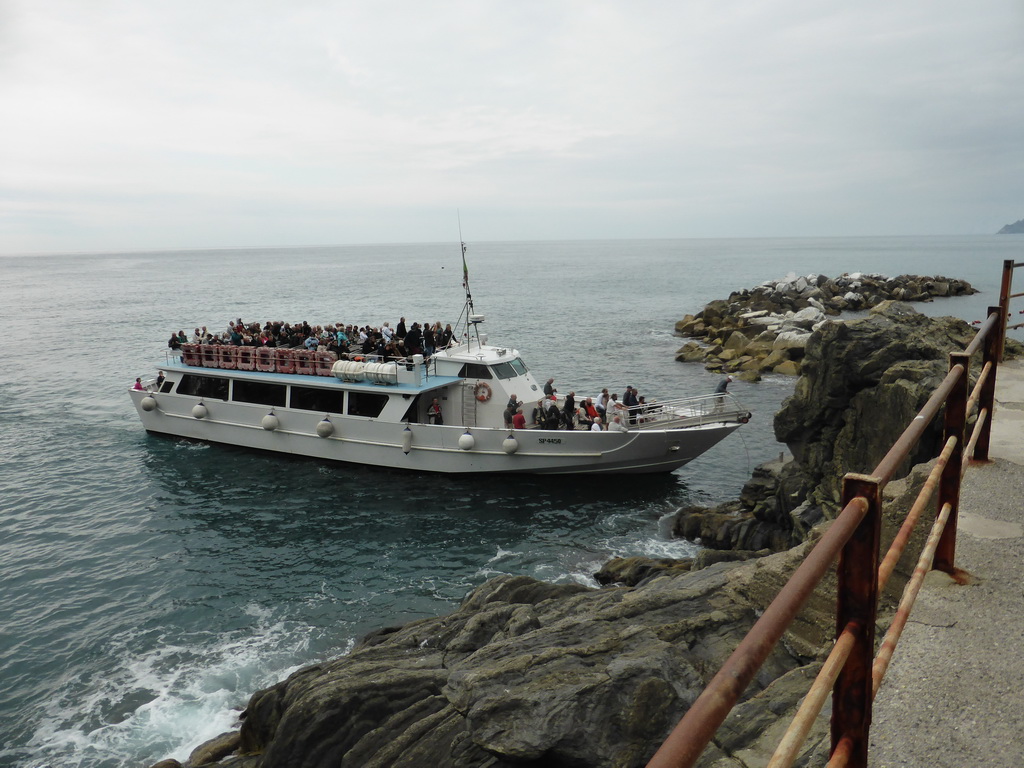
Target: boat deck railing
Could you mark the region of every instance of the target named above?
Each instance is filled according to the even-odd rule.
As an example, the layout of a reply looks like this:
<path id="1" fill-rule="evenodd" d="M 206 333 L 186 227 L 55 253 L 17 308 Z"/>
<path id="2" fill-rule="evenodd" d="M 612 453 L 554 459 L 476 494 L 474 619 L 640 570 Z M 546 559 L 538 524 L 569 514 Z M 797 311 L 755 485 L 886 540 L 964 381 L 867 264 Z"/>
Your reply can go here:
<path id="1" fill-rule="evenodd" d="M 746 423 L 752 414 L 733 396 L 727 393 L 686 397 L 652 402 L 628 410 L 630 429 L 645 430 L 656 430 L 703 426 L 713 424 L 727 424 Z"/>

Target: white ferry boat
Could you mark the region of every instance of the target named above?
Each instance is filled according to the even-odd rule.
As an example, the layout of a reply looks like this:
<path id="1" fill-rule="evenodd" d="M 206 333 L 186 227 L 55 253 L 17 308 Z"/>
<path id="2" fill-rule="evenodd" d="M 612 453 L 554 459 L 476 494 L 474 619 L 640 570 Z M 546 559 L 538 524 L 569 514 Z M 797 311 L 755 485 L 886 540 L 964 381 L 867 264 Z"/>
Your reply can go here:
<path id="1" fill-rule="evenodd" d="M 485 318 L 475 314 L 467 286 L 466 321 L 460 343 L 425 358 L 417 354 L 399 361 L 384 361 L 364 354 L 338 360 L 333 353 L 280 348 L 221 345 L 184 345 L 182 352 L 161 366 L 162 381 L 151 380 L 129 393 L 147 432 L 328 460 L 429 472 L 565 474 L 669 472 L 695 459 L 751 417 L 730 395 L 710 395 L 648 403 L 622 415 L 627 431 L 595 431 L 579 428 L 546 429 L 534 419 L 534 409 L 544 392 L 516 349 L 490 345 L 479 327 Z M 513 430 L 505 425 L 505 410 L 513 393 L 522 404 L 526 426 Z M 436 423 L 429 410 L 436 397 L 443 423 Z M 564 397 L 555 396 L 558 409 L 564 409 Z"/>

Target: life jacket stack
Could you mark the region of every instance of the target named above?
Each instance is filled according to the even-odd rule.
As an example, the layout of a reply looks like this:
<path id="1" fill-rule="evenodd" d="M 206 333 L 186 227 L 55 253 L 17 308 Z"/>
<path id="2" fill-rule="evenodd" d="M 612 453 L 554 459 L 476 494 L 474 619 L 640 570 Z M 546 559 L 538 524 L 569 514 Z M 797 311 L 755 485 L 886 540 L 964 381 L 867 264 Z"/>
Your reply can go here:
<path id="1" fill-rule="evenodd" d="M 255 371 L 324 376 L 332 376 L 332 368 L 338 359 L 336 353 L 327 351 L 317 352 L 299 349 L 221 345 L 183 344 L 181 360 L 187 366 L 232 370 Z"/>

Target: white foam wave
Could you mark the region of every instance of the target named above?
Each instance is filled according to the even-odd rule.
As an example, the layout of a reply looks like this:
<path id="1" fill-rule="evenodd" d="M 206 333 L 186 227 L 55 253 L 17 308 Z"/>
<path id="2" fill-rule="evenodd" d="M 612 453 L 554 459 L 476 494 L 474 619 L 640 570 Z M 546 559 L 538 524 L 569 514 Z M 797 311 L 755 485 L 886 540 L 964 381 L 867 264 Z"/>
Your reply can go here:
<path id="1" fill-rule="evenodd" d="M 207 636 L 183 638 L 184 642 L 160 642 L 146 651 L 131 650 L 146 639 L 140 636 L 119 638 L 113 650 L 124 658 L 102 681 L 69 678 L 59 696 L 39 719 L 28 748 L 33 752 L 33 765 L 59 765 L 77 768 L 140 765 L 171 757 L 183 762 L 197 745 L 237 726 L 237 715 L 253 691 L 277 682 L 314 659 L 308 657 L 312 628 L 274 618 L 272 610 L 252 603 L 243 611 L 254 619 L 254 628 L 224 637 Z M 76 690 L 87 687 L 85 695 Z"/>
<path id="2" fill-rule="evenodd" d="M 202 452 L 210 449 L 210 445 L 206 443 L 185 441 L 177 441 L 174 445 L 174 449 L 176 450 L 192 452 Z"/>
<path id="3" fill-rule="evenodd" d="M 659 327 L 649 328 L 647 332 L 649 337 L 662 341 L 679 341 L 680 337 L 676 336 L 673 329 L 671 330 L 667 328 Z"/>
<path id="4" fill-rule="evenodd" d="M 488 579 L 508 573 L 505 571 L 496 569 L 494 568 L 484 567 L 476 570 L 475 575 L 484 579 Z"/>
<path id="5" fill-rule="evenodd" d="M 506 550 L 498 546 L 495 555 L 488 559 L 487 563 L 490 564 L 516 555 L 517 553 L 511 550 Z"/>

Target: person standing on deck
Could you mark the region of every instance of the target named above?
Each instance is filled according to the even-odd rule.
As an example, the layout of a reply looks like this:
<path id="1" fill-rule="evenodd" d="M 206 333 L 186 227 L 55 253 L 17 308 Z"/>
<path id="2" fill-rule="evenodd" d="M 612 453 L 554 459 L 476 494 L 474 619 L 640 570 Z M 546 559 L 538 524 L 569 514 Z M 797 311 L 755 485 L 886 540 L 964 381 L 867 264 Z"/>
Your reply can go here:
<path id="1" fill-rule="evenodd" d="M 428 409 L 428 423 L 439 425 L 443 425 L 443 418 L 440 404 L 438 398 L 434 398 Z"/>
<path id="2" fill-rule="evenodd" d="M 423 349 L 425 356 L 429 357 L 433 355 L 435 351 L 435 336 L 434 331 L 430 325 L 425 323 L 423 327 L 422 337 L 423 341 Z"/>
<path id="3" fill-rule="evenodd" d="M 720 381 L 715 390 L 715 410 L 719 411 L 723 409 L 728 386 L 733 380 L 732 375 L 728 375 Z"/>
<path id="4" fill-rule="evenodd" d="M 418 322 L 413 322 L 411 327 L 407 332 L 404 340 L 408 354 L 418 354 L 422 353 L 422 337 Z"/>
<path id="5" fill-rule="evenodd" d="M 575 399 L 575 392 L 571 390 L 566 398 L 562 409 L 563 419 L 565 423 L 566 429 L 572 430 L 575 429 L 574 417 L 576 412 Z"/>
<path id="6" fill-rule="evenodd" d="M 521 406 L 518 405 L 512 421 L 512 425 L 514 429 L 525 429 L 526 423 L 525 415 L 523 414 Z"/>
<path id="7" fill-rule="evenodd" d="M 606 410 L 609 393 L 607 388 L 603 388 L 596 401 L 595 406 L 598 414 L 603 418 L 606 414 Z"/>
<path id="8" fill-rule="evenodd" d="M 622 402 L 628 409 L 628 423 L 634 426 L 637 422 L 637 415 L 639 411 L 639 404 L 635 388 L 628 384 L 625 390 Z"/>

